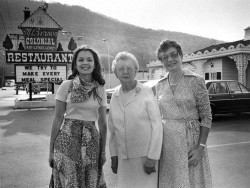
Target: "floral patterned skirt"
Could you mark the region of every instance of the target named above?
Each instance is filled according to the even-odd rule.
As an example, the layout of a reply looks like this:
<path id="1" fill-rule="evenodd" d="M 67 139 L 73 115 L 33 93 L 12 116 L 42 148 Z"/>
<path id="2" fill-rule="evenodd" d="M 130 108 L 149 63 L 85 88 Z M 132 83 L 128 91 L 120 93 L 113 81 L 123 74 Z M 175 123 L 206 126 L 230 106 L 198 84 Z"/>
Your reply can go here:
<path id="1" fill-rule="evenodd" d="M 50 183 L 50 187 L 61 188 L 102 188 L 106 188 L 106 184 L 104 179 L 100 157 L 100 150 L 101 150 L 99 141 L 100 139 L 99 133 L 95 126 L 95 121 L 87 121 L 71 119 L 65 119 L 64 123 L 55 141 L 54 146 L 54 160 L 52 178 Z"/>

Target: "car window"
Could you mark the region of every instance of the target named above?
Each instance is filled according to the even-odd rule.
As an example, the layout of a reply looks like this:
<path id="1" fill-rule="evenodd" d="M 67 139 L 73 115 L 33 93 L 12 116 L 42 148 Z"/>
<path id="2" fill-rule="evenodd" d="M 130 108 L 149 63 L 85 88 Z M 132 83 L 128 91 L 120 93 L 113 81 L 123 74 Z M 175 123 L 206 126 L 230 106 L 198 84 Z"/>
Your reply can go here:
<path id="1" fill-rule="evenodd" d="M 250 93 L 250 91 L 247 89 L 241 84 L 239 84 L 239 85 L 241 89 L 242 93 Z"/>
<path id="2" fill-rule="evenodd" d="M 214 84 L 211 84 L 209 88 L 208 89 L 209 94 L 215 94 Z"/>
<path id="3" fill-rule="evenodd" d="M 224 82 L 217 82 L 219 83 L 214 83 L 215 93 L 216 94 L 218 94 L 229 93 L 227 87 L 226 83 Z"/>
<path id="4" fill-rule="evenodd" d="M 242 93 L 241 89 L 237 82 L 228 82 L 228 86 L 231 93 Z"/>

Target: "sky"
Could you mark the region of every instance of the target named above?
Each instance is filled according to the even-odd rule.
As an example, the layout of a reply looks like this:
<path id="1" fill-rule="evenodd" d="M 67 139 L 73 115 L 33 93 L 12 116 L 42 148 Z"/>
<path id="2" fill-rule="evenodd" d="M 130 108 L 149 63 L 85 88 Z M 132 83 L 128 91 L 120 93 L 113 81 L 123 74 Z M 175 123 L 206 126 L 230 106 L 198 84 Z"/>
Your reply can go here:
<path id="1" fill-rule="evenodd" d="M 191 34 L 204 37 L 231 42 L 243 39 L 244 37 L 244 29 L 250 26 L 250 0 L 42 0 L 45 2 L 58 2 L 69 5 L 77 5 L 82 6 L 94 12 L 97 12 L 123 22 L 146 28 L 167 30 L 168 31 L 173 31 Z"/>

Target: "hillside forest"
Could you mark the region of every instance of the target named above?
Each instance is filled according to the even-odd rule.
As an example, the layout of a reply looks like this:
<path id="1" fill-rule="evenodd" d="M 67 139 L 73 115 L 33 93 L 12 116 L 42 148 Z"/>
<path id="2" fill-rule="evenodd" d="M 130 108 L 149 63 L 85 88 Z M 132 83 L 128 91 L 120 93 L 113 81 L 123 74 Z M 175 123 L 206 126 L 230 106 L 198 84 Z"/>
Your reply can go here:
<path id="1" fill-rule="evenodd" d="M 109 52 L 111 60 L 119 51 L 127 51 L 133 53 L 138 59 L 140 66 L 140 70 L 147 70 L 146 65 L 151 61 L 155 61 L 156 59 L 155 51 L 160 42 L 164 39 L 168 39 L 175 40 L 182 45 L 184 54 L 193 52 L 206 47 L 224 42 L 213 39 L 178 32 L 161 30 L 155 30 L 131 25 L 95 12 L 80 6 L 71 6 L 58 3 L 50 3 L 47 12 L 63 29 L 58 33 L 58 40 L 62 45 L 64 51 L 68 51 L 67 47 L 70 39 L 72 36 L 74 38 L 78 46 L 85 44 L 93 46 L 99 53 L 103 59 L 107 58 L 108 51 L 107 46 L 107 41 L 103 43 L 103 39 L 108 39 L 109 45 Z M 0 0 L 0 10 L 3 23 L 0 23 L 0 37 L 1 41 L 0 52 L 0 64 L 4 62 L 4 54 L 3 56 L 4 49 L 2 45 L 3 41 L 7 34 L 13 33 L 22 34 L 21 30 L 17 28 L 24 20 L 24 15 L 23 11 L 25 7 L 29 8 L 32 14 L 41 6 L 45 3 L 41 1 L 23 0 Z M 106 70 L 107 62 L 103 61 Z M 69 31 L 66 33 L 61 31 Z"/>

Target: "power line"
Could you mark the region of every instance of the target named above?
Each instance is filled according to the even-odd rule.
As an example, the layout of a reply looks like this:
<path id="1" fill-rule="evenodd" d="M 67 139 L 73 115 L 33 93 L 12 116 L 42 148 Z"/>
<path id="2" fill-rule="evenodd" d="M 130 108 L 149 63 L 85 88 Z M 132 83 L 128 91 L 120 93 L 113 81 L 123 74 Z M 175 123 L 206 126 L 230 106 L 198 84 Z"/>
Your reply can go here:
<path id="1" fill-rule="evenodd" d="M 4 22 L 3 21 L 1 14 L 1 13 L 0 11 L 1 22 L 2 20 L 4 30 L 6 34 L 7 36 L 7 34 Z"/>

